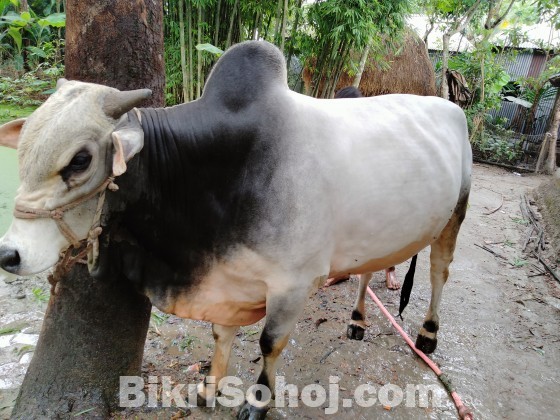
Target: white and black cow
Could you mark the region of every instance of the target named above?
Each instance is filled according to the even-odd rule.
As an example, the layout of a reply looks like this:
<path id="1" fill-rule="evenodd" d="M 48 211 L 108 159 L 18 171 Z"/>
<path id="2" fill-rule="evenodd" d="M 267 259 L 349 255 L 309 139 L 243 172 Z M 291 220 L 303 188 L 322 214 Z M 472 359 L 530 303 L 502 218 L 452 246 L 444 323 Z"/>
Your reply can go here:
<path id="1" fill-rule="evenodd" d="M 233 339 L 239 326 L 251 324 L 267 316 L 260 343 L 265 363 L 257 383 L 272 386 L 276 362 L 308 299 L 329 277 L 377 271 L 398 264 L 431 245 L 432 300 L 416 345 L 427 352 L 435 350 L 440 298 L 460 226 L 465 214 L 470 186 L 471 154 L 465 117 L 461 109 L 443 98 L 395 95 L 356 99 L 318 100 L 289 91 L 284 58 L 278 49 L 266 42 L 251 41 L 232 47 L 217 61 L 200 100 L 166 109 L 134 109 L 150 92 L 146 90 L 123 92 L 104 86 L 63 80 L 54 94 L 24 122 L 19 120 L 0 127 L 0 143 L 18 147 L 21 179 L 12 226 L 0 241 L 0 267 L 18 275 L 34 274 L 55 265 L 62 250 L 88 237 L 93 245 L 102 225 L 109 234 L 101 236 L 98 259 L 93 251 L 90 268 L 94 276 L 116 269 L 165 312 L 212 322 L 216 346 L 210 374 L 219 379 L 224 376 Z M 364 326 L 364 293 L 369 277 L 363 275 L 349 333 L 355 338 Z M 266 411 L 247 404 L 240 412 L 239 418 L 261 418 Z M 104 192 L 114 179 L 120 190 Z M 211 399 L 202 383 L 199 395 Z"/>

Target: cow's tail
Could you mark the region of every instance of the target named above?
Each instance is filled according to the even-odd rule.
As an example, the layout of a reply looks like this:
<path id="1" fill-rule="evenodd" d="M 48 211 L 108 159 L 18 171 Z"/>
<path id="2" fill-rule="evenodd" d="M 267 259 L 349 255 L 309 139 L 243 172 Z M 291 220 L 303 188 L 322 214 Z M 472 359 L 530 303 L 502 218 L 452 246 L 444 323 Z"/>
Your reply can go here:
<path id="1" fill-rule="evenodd" d="M 402 318 L 402 313 L 408 304 L 413 285 L 415 271 L 417 258 L 417 255 L 413 255 L 410 266 L 405 278 L 403 285 L 401 289 L 400 303 L 398 317 Z"/>

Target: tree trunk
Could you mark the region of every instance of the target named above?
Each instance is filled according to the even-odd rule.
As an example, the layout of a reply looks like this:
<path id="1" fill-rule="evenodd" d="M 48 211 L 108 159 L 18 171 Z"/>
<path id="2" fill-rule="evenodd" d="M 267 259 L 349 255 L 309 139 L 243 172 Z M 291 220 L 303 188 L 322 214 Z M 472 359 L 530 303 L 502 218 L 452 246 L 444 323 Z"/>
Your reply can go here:
<path id="1" fill-rule="evenodd" d="M 444 34 L 442 38 L 443 42 L 442 51 L 441 81 L 440 92 L 440 96 L 445 99 L 449 99 L 449 87 L 447 79 L 448 62 L 449 54 L 450 35 Z"/>
<path id="2" fill-rule="evenodd" d="M 226 42 L 226 49 L 230 47 L 232 42 L 233 26 L 234 26 L 235 18 L 239 4 L 239 0 L 236 0 L 234 4 L 233 10 L 231 15 L 230 18 L 229 27 Z"/>
<path id="3" fill-rule="evenodd" d="M 218 0 L 217 4 L 217 8 L 215 17 L 214 28 L 214 46 L 219 47 L 218 43 L 219 39 L 220 18 L 221 8 L 221 0 Z"/>
<path id="4" fill-rule="evenodd" d="M 480 82 L 480 103 L 484 103 L 485 97 L 485 56 L 483 55 L 481 59 L 480 66 L 481 81 Z"/>
<path id="5" fill-rule="evenodd" d="M 283 0 L 278 0 L 277 4 L 276 15 L 274 33 L 273 43 L 278 46 L 279 40 L 279 35 L 281 19 L 281 15 L 283 6 Z"/>
<path id="6" fill-rule="evenodd" d="M 354 79 L 353 84 L 354 87 L 359 88 L 359 87 L 363 73 L 365 69 L 365 67 L 369 53 L 370 48 L 370 44 L 368 41 L 368 43 L 364 49 L 364 50 L 361 57 L 358 70 Z"/>
<path id="7" fill-rule="evenodd" d="M 192 28 L 192 5 L 190 1 L 186 5 L 187 12 L 186 15 L 187 22 L 188 42 L 188 60 L 189 74 L 192 76 L 189 78 L 188 93 L 188 100 L 190 101 L 194 99 L 194 80 L 193 51 Z"/>
<path id="8" fill-rule="evenodd" d="M 157 2 L 141 0 L 132 2 L 123 0 L 101 0 L 94 3 L 67 0 L 67 10 L 65 71 L 66 78 L 109 85 L 118 89 L 151 88 L 153 93 L 150 104 L 159 105 L 164 104 L 164 89 L 165 79 L 163 55 L 163 14 L 161 2 Z"/>
<path id="9" fill-rule="evenodd" d="M 560 89 L 558 93 L 557 92 L 555 103 L 552 112 L 553 117 L 549 128 L 548 133 L 550 133 L 550 138 L 548 156 L 544 168 L 545 173 L 552 175 L 556 170 L 556 153 L 558 136 L 558 132 L 560 124 Z"/>
<path id="10" fill-rule="evenodd" d="M 288 0 L 284 0 L 283 12 L 282 19 L 280 34 L 281 37 L 280 42 L 280 49 L 283 53 L 284 50 L 286 34 L 287 21 L 288 15 Z"/>
<path id="11" fill-rule="evenodd" d="M 197 49 L 197 98 L 200 98 L 202 90 L 202 51 Z M 203 28 L 202 23 L 203 25 L 202 18 L 202 6 L 198 5 L 198 16 L 197 41 L 199 46 L 202 42 L 202 32 Z"/>
<path id="12" fill-rule="evenodd" d="M 289 51 L 287 59 L 288 70 L 290 67 L 291 59 L 293 54 L 295 38 L 296 36 L 299 24 L 301 9 L 302 4 L 303 0 L 298 0 L 296 7 L 295 15 L 295 19 L 293 24 L 292 29 L 290 40 Z"/>
<path id="13" fill-rule="evenodd" d="M 134 292 L 132 286 L 120 278 L 106 278 L 102 280 L 92 280 L 85 265 L 78 264 L 56 284 L 56 292 L 51 295 L 39 340 L 12 413 L 12 418 L 67 418 L 86 409 L 88 418 L 97 417 L 107 418 L 111 411 L 117 408 L 119 384 L 119 376 L 140 376 L 144 344 L 150 317 L 151 304 L 147 298 Z"/>
<path id="14" fill-rule="evenodd" d="M 251 38 L 252 40 L 256 40 L 257 38 L 258 22 L 259 24 L 260 15 L 259 11 L 256 11 L 255 14 L 252 31 L 251 32 Z"/>
<path id="15" fill-rule="evenodd" d="M 66 274 L 61 276 L 51 295 L 37 346 L 21 388 L 12 414 L 13 418 L 67 418 L 87 409 L 87 417 L 108 417 L 118 402 L 119 376 L 140 375 L 144 344 L 150 317 L 151 304 L 147 298 L 138 294 L 126 280 L 108 275 L 100 279 L 92 279 L 85 265 L 77 264 Z M 150 104 L 162 107 L 164 82 L 162 11 L 161 2 L 153 2 L 118 0 L 105 0 L 92 3 L 75 0 L 67 0 L 66 10 L 68 18 L 66 29 L 66 70 L 68 78 L 106 84 L 121 89 L 150 88 L 155 92 Z"/>
<path id="16" fill-rule="evenodd" d="M 184 29 L 184 0 L 179 0 L 179 18 L 180 40 L 180 55 L 182 75 L 183 86 L 182 90 L 183 94 L 183 102 L 189 102 L 190 100 L 188 93 L 188 88 L 189 84 L 187 68 L 186 59 L 186 50 Z"/>

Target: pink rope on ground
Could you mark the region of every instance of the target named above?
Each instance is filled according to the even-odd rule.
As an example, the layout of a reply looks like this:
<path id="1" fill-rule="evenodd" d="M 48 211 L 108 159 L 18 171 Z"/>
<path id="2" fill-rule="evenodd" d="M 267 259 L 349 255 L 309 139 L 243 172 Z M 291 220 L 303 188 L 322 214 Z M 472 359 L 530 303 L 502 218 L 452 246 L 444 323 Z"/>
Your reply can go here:
<path id="1" fill-rule="evenodd" d="M 435 363 L 430 359 L 420 350 L 416 348 L 414 343 L 400 325 L 396 322 L 394 318 L 387 310 L 368 285 L 367 291 L 370 296 L 390 322 L 416 354 L 433 370 L 440 380 L 443 373 Z M 472 414 L 462 402 L 461 399 L 455 391 L 449 390 L 452 398 L 456 406 L 460 419 L 473 420 Z"/>

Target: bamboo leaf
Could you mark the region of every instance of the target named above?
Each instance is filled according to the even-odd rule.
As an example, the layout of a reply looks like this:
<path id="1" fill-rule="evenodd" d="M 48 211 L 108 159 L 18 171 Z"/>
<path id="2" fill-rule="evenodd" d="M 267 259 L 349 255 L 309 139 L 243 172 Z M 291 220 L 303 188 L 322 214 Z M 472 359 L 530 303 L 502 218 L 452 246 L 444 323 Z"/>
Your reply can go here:
<path id="1" fill-rule="evenodd" d="M 224 53 L 224 51 L 217 47 L 211 44 L 207 43 L 205 44 L 199 44 L 195 46 L 196 49 L 200 51 L 205 51 L 213 54 L 219 57 L 220 56 Z"/>

